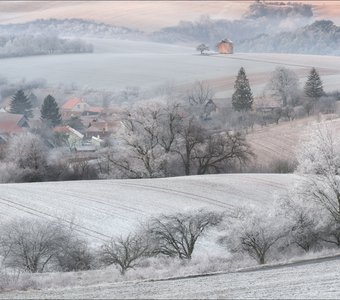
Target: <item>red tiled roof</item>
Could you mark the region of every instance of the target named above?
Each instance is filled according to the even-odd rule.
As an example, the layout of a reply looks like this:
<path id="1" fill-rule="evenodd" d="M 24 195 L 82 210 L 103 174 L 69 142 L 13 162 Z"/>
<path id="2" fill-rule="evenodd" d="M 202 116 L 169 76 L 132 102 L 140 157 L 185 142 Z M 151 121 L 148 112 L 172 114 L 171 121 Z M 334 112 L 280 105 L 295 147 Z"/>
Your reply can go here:
<path id="1" fill-rule="evenodd" d="M 85 110 L 87 111 L 97 113 L 103 112 L 101 111 L 104 110 L 100 107 L 90 107 Z"/>
<path id="2" fill-rule="evenodd" d="M 82 101 L 78 98 L 73 98 L 71 99 L 70 99 L 63 104 L 62 109 L 66 110 L 70 110 L 74 108 L 75 106 L 81 102 Z"/>
<path id="3" fill-rule="evenodd" d="M 53 128 L 53 132 L 63 133 L 67 133 L 69 131 L 67 127 L 68 126 L 57 126 Z"/>
<path id="4" fill-rule="evenodd" d="M 23 115 L 7 113 L 8 112 L 0 112 L 0 133 L 18 133 L 23 132 L 24 129 L 20 126 L 17 124 L 21 121 L 24 116 Z"/>

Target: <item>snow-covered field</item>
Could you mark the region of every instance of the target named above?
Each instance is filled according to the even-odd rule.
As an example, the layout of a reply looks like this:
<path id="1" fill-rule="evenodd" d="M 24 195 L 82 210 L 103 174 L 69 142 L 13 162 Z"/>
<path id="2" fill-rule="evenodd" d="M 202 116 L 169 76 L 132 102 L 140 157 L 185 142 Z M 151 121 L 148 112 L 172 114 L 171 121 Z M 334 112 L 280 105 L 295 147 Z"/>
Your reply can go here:
<path id="1" fill-rule="evenodd" d="M 326 89 L 336 89 L 339 78 L 340 57 L 315 56 L 309 55 L 273 54 L 236 54 L 228 56 L 218 55 L 202 56 L 197 53 L 194 48 L 147 42 L 118 41 L 91 39 L 97 49 L 96 53 L 28 57 L 1 59 L 0 64 L 1 68 L 0 75 L 5 76 L 14 81 L 23 79 L 45 78 L 49 83 L 57 85 L 61 82 L 66 83 L 73 83 L 91 88 L 106 89 L 119 89 L 129 86 L 139 86 L 146 89 L 169 83 L 182 85 L 191 83 L 197 80 L 210 80 L 214 86 L 214 80 L 223 79 L 225 83 L 216 86 L 219 96 L 229 95 L 233 89 L 234 81 L 238 71 L 241 66 L 245 68 L 255 93 L 260 92 L 270 73 L 277 65 L 284 65 L 298 71 L 301 78 L 307 75 L 310 67 L 314 66 L 318 68 L 323 79 Z"/>
<path id="2" fill-rule="evenodd" d="M 205 208 L 221 211 L 229 210 L 241 205 L 256 205 L 265 208 L 275 201 L 276 196 L 286 192 L 299 178 L 295 175 L 261 174 L 223 174 L 159 179 L 80 181 L 12 184 L 0 184 L 0 204 L 1 220 L 5 221 L 11 218 L 33 216 L 49 219 L 59 219 L 69 222 L 75 221 L 76 228 L 94 243 L 100 243 L 112 235 L 128 233 L 139 222 L 155 214 L 189 210 L 197 208 Z M 99 270 L 70 273 L 40 274 L 42 288 L 25 291 L 13 291 L 0 294 L 0 298 L 22 299 L 27 298 L 54 299 L 153 298 L 272 298 L 340 298 L 339 279 L 340 256 L 334 256 L 333 258 L 313 260 L 285 265 L 267 266 L 263 268 L 244 269 L 236 272 L 163 279 L 158 273 L 138 277 L 138 273 L 132 276 L 135 280 L 129 281 L 114 282 L 112 270 Z M 155 278 L 155 280 L 139 280 L 135 278 Z M 216 250 L 210 249 L 211 255 Z"/>
<path id="3" fill-rule="evenodd" d="M 262 128 L 258 128 L 253 132 L 247 135 L 247 139 L 251 146 L 257 157 L 257 161 L 265 165 L 267 163 L 277 159 L 290 160 L 295 157 L 300 145 L 310 132 L 320 126 L 328 126 L 339 132 L 340 128 L 340 118 L 336 115 L 323 115 L 322 117 L 314 116 L 307 118 L 299 119 L 292 121 L 279 123 L 279 125 L 273 124 Z M 329 120 L 324 120 L 327 118 L 336 118 Z"/>
<path id="4" fill-rule="evenodd" d="M 138 223 L 156 214 L 204 208 L 223 211 L 238 206 L 251 204 L 265 206 L 270 204 L 274 199 L 276 194 L 282 193 L 298 178 L 292 175 L 254 174 L 230 174 L 226 175 L 216 175 L 181 177 L 161 179 L 125 180 L 79 181 L 40 183 L 0 184 L 0 216 L 3 221 L 9 218 L 35 216 L 41 218 L 54 219 L 59 218 L 68 222 L 75 221 L 79 230 L 95 243 L 100 242 L 113 235 L 129 233 Z"/>
<path id="5" fill-rule="evenodd" d="M 50 298 L 59 299 L 102 299 L 125 298 L 134 299 L 138 298 L 149 299 L 177 299 L 182 298 L 189 299 L 206 298 L 217 299 L 243 299 L 247 298 L 266 299 L 338 299 L 340 295 L 340 271 L 340 258 L 337 256 L 329 259 L 318 259 L 307 262 L 270 268 L 208 276 L 201 276 L 194 278 L 184 278 L 168 280 L 142 281 L 125 282 L 78 287 L 21 292 L 15 292 L 0 294 L 0 298 L 33 299 L 46 299 Z"/>

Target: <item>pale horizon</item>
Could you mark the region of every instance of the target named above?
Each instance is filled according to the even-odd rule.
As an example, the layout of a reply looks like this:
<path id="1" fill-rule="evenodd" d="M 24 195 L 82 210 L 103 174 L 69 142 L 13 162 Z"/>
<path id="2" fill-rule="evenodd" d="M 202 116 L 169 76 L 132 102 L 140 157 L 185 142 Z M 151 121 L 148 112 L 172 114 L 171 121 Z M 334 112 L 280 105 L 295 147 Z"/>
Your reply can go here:
<path id="1" fill-rule="evenodd" d="M 4 1 L 0 3 L 0 24 L 15 23 L 20 23 L 40 19 L 57 18 L 55 19 L 75 18 L 79 18 L 97 21 L 119 26 L 123 26 L 148 32 L 156 31 L 164 27 L 177 25 L 181 20 L 186 21 L 194 21 L 199 19 L 203 15 L 208 15 L 214 19 L 228 19 L 232 20 L 241 18 L 246 11 L 252 1 L 211 1 L 207 2 L 197 1 L 102 1 L 41 1 L 37 2 L 33 1 Z M 315 19 L 329 19 L 338 24 L 340 23 L 340 2 L 328 1 L 300 1 L 299 2 L 313 4 Z"/>

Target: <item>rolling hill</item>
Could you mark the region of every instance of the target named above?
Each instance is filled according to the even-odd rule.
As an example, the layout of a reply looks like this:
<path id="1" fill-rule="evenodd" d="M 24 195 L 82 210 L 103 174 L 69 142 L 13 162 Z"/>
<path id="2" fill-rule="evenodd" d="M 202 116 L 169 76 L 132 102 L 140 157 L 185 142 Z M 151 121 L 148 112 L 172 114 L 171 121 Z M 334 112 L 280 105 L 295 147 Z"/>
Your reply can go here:
<path id="1" fill-rule="evenodd" d="M 270 206 L 276 195 L 283 193 L 299 178 L 294 175 L 256 174 L 229 174 L 182 177 L 162 179 L 87 181 L 11 184 L 0 184 L 0 213 L 3 221 L 19 216 L 23 217 L 32 216 L 45 219 L 58 219 L 68 223 L 75 221 L 76 229 L 96 244 L 114 234 L 125 234 L 135 226 L 138 221 L 142 221 L 154 214 L 181 211 L 203 207 L 220 211 L 230 210 L 241 205 L 256 205 L 264 208 Z M 153 279 L 115 282 L 113 270 L 108 269 L 78 272 L 34 274 L 45 288 L 23 291 L 13 291 L 0 293 L 0 299 L 69 299 L 156 298 L 205 298 L 241 298 L 291 298 L 338 298 L 340 294 L 339 284 L 340 274 L 338 270 L 340 263 L 339 254 L 327 257 L 308 259 L 301 261 L 241 269 L 235 271 L 187 275 L 171 278 L 161 278 L 155 273 Z"/>
<path id="2" fill-rule="evenodd" d="M 231 95 L 236 74 L 241 66 L 245 68 L 255 94 L 259 94 L 276 66 L 284 65 L 297 71 L 302 79 L 308 74 L 309 69 L 313 66 L 318 68 L 324 82 L 325 89 L 332 90 L 338 88 L 338 84 L 340 69 L 340 57 L 307 55 L 277 54 L 247 54 L 237 53 L 237 44 L 235 54 L 230 56 L 216 55 L 198 55 L 194 48 L 148 42 L 138 42 L 115 40 L 87 39 L 94 47 L 95 52 L 88 54 L 72 54 L 48 56 L 36 56 L 5 59 L 1 59 L 2 70 L 0 75 L 7 77 L 11 81 L 19 81 L 23 78 L 29 79 L 45 78 L 49 84 L 56 86 L 60 83 L 74 83 L 78 85 L 96 89 L 105 89 L 109 90 L 120 89 L 130 86 L 139 86 L 146 90 L 170 83 L 174 85 L 190 84 L 197 80 L 209 80 L 219 93 L 218 97 Z"/>
<path id="3" fill-rule="evenodd" d="M 74 181 L 64 182 L 5 184 L 0 184 L 0 216 L 3 221 L 13 218 L 30 216 L 47 219 L 60 219 L 67 223 L 74 221 L 79 231 L 95 243 L 100 242 L 113 235 L 126 234 L 133 230 L 135 225 L 153 215 L 203 208 L 222 211 L 229 210 L 241 205 L 247 205 L 251 204 L 263 206 L 270 205 L 275 195 L 284 192 L 297 177 L 290 175 L 241 174 L 230 174 L 226 175 L 215 175 L 182 177 L 159 179 L 125 180 Z"/>
<path id="4" fill-rule="evenodd" d="M 331 120 L 323 120 L 317 116 L 312 116 L 314 117 L 305 118 L 287 122 L 283 122 L 278 125 L 273 124 L 256 130 L 247 135 L 247 139 L 251 146 L 257 157 L 257 161 L 262 164 L 265 165 L 275 160 L 293 160 L 296 156 L 296 152 L 300 144 L 303 140 L 311 131 L 321 124 L 330 126 L 337 131 L 340 130 L 340 120 L 338 117 Z M 334 118 L 334 115 L 330 115 L 329 118 Z M 326 114 L 323 118 L 327 118 Z"/>

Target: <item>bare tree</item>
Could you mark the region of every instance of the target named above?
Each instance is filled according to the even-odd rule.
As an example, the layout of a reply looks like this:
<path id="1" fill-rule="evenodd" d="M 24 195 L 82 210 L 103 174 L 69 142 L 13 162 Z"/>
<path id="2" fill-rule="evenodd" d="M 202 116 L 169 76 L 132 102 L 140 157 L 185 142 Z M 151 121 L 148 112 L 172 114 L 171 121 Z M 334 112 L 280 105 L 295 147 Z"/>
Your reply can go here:
<path id="1" fill-rule="evenodd" d="M 282 107 L 289 105 L 295 106 L 297 103 L 299 84 L 299 80 L 295 72 L 287 68 L 283 67 L 277 67 L 272 74 L 269 82 L 267 88 L 272 94 L 275 97 L 280 101 Z"/>
<path id="2" fill-rule="evenodd" d="M 25 219 L 12 221 L 1 228 L 1 243 L 2 247 L 1 252 L 6 254 L 4 263 L 8 266 L 25 270 L 33 273 L 38 272 L 43 272 L 46 266 L 56 254 L 58 250 L 58 244 L 62 241 L 64 237 L 62 228 L 58 224 L 51 222 L 46 222 L 35 220 L 26 220 Z"/>
<path id="3" fill-rule="evenodd" d="M 182 129 L 184 117 L 183 114 L 183 107 L 179 103 L 173 102 L 175 103 L 169 103 L 164 106 L 161 111 L 160 117 L 158 123 L 159 130 L 158 139 L 159 144 L 165 151 L 167 153 L 171 151 L 173 145 Z"/>
<path id="4" fill-rule="evenodd" d="M 201 44 L 197 46 L 196 49 L 196 50 L 200 52 L 201 55 L 205 54 L 204 53 L 204 51 L 209 51 L 209 47 L 208 46 L 204 44 Z"/>
<path id="5" fill-rule="evenodd" d="M 222 168 L 231 164 L 236 161 L 242 164 L 248 161 L 253 155 L 249 145 L 246 142 L 244 137 L 239 133 L 226 132 L 224 133 L 214 134 L 206 137 L 206 140 L 204 144 L 194 150 L 194 158 L 198 163 L 198 167 L 197 174 L 218 173 L 224 170 Z"/>
<path id="6" fill-rule="evenodd" d="M 158 123 L 161 113 L 161 108 L 159 104 L 155 103 L 151 103 L 148 105 L 140 105 L 130 110 L 125 112 L 122 118 L 123 129 L 120 133 L 122 151 L 126 153 L 122 153 L 123 159 L 121 156 L 111 157 L 110 159 L 112 163 L 123 171 L 129 176 L 138 174 L 142 177 L 157 177 L 162 175 L 162 161 L 160 153 L 161 152 L 159 144 L 159 132 L 160 128 Z M 123 156 L 129 156 L 126 158 Z"/>
<path id="7" fill-rule="evenodd" d="M 187 91 L 187 93 L 186 97 L 190 106 L 189 107 L 191 113 L 199 117 L 200 119 L 204 120 L 209 116 L 212 111 L 209 104 L 210 103 L 214 104 L 212 100 L 214 96 L 214 92 L 207 82 L 201 81 L 197 81 L 192 87 L 192 88 Z"/>
<path id="8" fill-rule="evenodd" d="M 183 168 L 184 175 L 223 172 L 231 166 L 244 163 L 252 157 L 252 153 L 248 144 L 240 133 L 222 132 L 213 134 L 203 127 L 197 119 L 186 112 L 183 106 L 175 102 L 166 104 L 158 103 L 152 103 L 148 105 L 140 105 L 126 112 L 122 120 L 124 126 L 119 139 L 111 153 L 105 157 L 121 172 L 122 176 L 130 178 L 161 177 L 173 174 L 179 175 L 178 167 L 178 155 Z"/>
<path id="9" fill-rule="evenodd" d="M 255 209 L 241 208 L 230 217 L 226 237 L 222 239 L 222 242 L 227 244 L 230 249 L 235 252 L 243 251 L 253 258 L 258 261 L 259 264 L 265 264 L 269 253 L 277 242 L 287 234 L 282 228 L 282 224 L 276 215 L 267 210 L 265 212 Z"/>
<path id="10" fill-rule="evenodd" d="M 284 200 L 281 205 L 284 218 L 286 220 L 287 228 L 289 232 L 288 235 L 289 243 L 295 244 L 302 249 L 307 252 L 318 246 L 321 240 L 321 232 L 319 228 L 320 219 L 320 215 L 318 211 L 313 203 L 309 203 L 305 201 L 300 201 L 299 197 L 293 194 L 288 196 L 290 197 L 285 199 Z"/>
<path id="11" fill-rule="evenodd" d="M 297 191 L 298 196 L 305 201 L 309 201 L 317 206 L 319 220 L 324 213 L 326 215 L 322 232 L 322 239 L 327 242 L 340 246 L 340 180 L 339 176 L 340 164 L 340 141 L 335 129 L 325 125 L 319 127 L 311 133 L 307 140 L 302 145 L 298 155 L 298 173 L 303 176 Z"/>
<path id="12" fill-rule="evenodd" d="M 197 240 L 204 234 L 206 230 L 218 224 L 221 220 L 221 215 L 217 213 L 201 210 L 193 213 L 181 213 L 169 215 L 162 215 L 159 217 L 151 219 L 148 231 L 152 239 L 156 244 L 155 252 L 168 256 L 177 256 L 181 259 L 191 259 Z"/>
<path id="13" fill-rule="evenodd" d="M 93 261 L 93 257 L 85 239 L 79 237 L 74 229 L 62 223 L 35 219 L 18 219 L 5 224 L 1 227 L 0 250 L 0 255 L 4 257 L 4 265 L 33 273 L 45 271 L 47 266 L 51 269 L 60 269 L 64 271 L 86 270 L 90 268 Z"/>
<path id="14" fill-rule="evenodd" d="M 113 264 L 118 266 L 120 268 L 120 272 L 123 276 L 128 269 L 132 269 L 139 265 L 141 259 L 149 255 L 149 245 L 147 241 L 143 237 L 138 234 L 131 234 L 126 237 L 113 238 L 108 242 L 103 245 L 102 244 L 101 255 L 103 263 L 109 265 Z"/>
<path id="15" fill-rule="evenodd" d="M 42 140 L 38 136 L 28 132 L 19 135 L 13 136 L 9 142 L 6 158 L 9 161 L 16 163 L 18 167 L 23 169 L 28 168 L 34 170 L 42 170 L 46 166 L 47 162 L 47 150 Z"/>
<path id="16" fill-rule="evenodd" d="M 340 181 L 339 177 L 340 163 L 340 140 L 338 139 L 335 131 L 328 127 L 319 127 L 310 135 L 308 140 L 303 144 L 298 155 L 298 160 L 299 164 L 298 168 L 298 172 L 303 175 L 304 180 L 301 188 L 299 192 L 305 197 L 320 204 L 325 209 L 326 209 L 335 221 L 340 224 Z"/>
<path id="17" fill-rule="evenodd" d="M 192 168 L 195 164 L 194 159 L 194 149 L 199 145 L 204 143 L 205 135 L 206 130 L 200 125 L 196 122 L 194 118 L 190 118 L 183 121 L 182 127 L 179 133 L 179 137 L 176 142 L 175 147 L 173 147 L 172 151 L 179 155 L 183 165 L 184 169 L 185 175 L 191 175 L 193 172 Z"/>
<path id="18" fill-rule="evenodd" d="M 94 260 L 94 256 L 89 248 L 88 243 L 85 239 L 79 237 L 73 230 L 69 229 L 70 230 L 65 230 L 63 239 L 61 241 L 58 245 L 58 250 L 55 255 L 55 260 L 60 269 L 64 272 L 85 270 L 89 270 L 92 268 Z"/>

